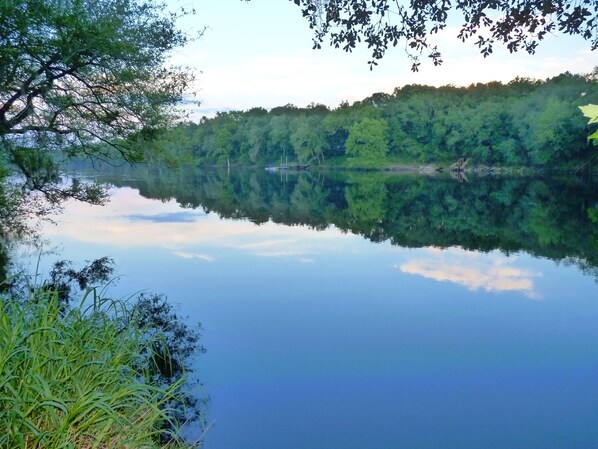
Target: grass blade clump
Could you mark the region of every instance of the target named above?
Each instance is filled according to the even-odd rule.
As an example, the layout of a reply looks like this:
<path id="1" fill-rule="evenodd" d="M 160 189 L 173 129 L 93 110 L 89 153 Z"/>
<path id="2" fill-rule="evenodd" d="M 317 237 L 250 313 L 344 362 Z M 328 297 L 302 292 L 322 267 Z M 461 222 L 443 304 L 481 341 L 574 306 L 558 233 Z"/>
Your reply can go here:
<path id="1" fill-rule="evenodd" d="M 180 383 L 160 388 L 152 384 L 139 362 L 144 347 L 148 344 L 147 337 L 132 319 L 126 307 L 115 307 L 112 302 L 97 302 L 95 307 L 85 310 L 81 307 L 62 308 L 56 293 L 38 290 L 27 302 L 0 297 L 0 448 L 22 449 L 113 448 L 133 449 L 158 447 L 160 441 L 164 441 L 164 430 L 175 426 L 164 426 L 170 415 L 164 404 L 177 399 Z"/>

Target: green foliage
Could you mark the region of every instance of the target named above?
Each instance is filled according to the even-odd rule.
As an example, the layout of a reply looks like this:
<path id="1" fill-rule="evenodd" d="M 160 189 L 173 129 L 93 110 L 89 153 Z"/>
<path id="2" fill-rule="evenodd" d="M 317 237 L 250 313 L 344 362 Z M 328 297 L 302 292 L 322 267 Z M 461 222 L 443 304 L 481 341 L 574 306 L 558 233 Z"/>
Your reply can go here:
<path id="1" fill-rule="evenodd" d="M 177 115 L 173 108 L 180 101 L 192 78 L 188 71 L 175 67 L 165 67 L 166 59 L 171 50 L 185 43 L 186 37 L 175 28 L 176 16 L 164 14 L 162 3 L 143 0 L 9 0 L 0 4 L 0 143 L 5 151 L 14 148 L 62 149 L 70 154 L 83 154 L 110 158 L 115 154 L 128 160 L 137 160 L 142 156 L 143 142 L 156 136 L 158 131 L 168 126 Z"/>
<path id="2" fill-rule="evenodd" d="M 98 298 L 93 293 L 84 299 L 91 301 L 89 307 L 82 305 L 65 311 L 60 307 L 57 295 L 51 292 L 33 291 L 28 301 L 17 300 L 3 297 L 0 303 L 0 426 L 4 429 L 0 438 L 0 446 L 14 449 L 37 448 L 84 448 L 88 447 L 135 448 L 157 448 L 160 437 L 164 435 L 164 423 L 171 420 L 164 404 L 178 397 L 181 384 L 177 383 L 167 388 L 157 388 L 147 381 L 148 374 L 139 363 L 140 350 L 148 344 L 147 335 L 132 320 L 131 313 L 124 304 Z"/>
<path id="3" fill-rule="evenodd" d="M 171 167 L 175 167 L 192 163 L 193 159 L 192 150 L 194 131 L 197 125 L 189 122 L 184 123 L 179 123 L 167 132 L 160 135 L 160 138 L 146 143 L 145 161 L 150 163 L 161 164 Z"/>
<path id="4" fill-rule="evenodd" d="M 598 123 L 598 105 L 592 104 L 587 104 L 589 105 L 579 107 L 582 112 L 584 116 L 589 118 L 588 124 L 593 124 Z M 587 137 L 590 139 L 598 139 L 598 131 L 596 131 Z"/>
<path id="5" fill-rule="evenodd" d="M 286 160 L 290 154 L 291 147 L 290 138 L 291 129 L 290 124 L 292 117 L 287 114 L 282 114 L 274 112 L 270 122 L 269 141 L 272 149 L 276 149 L 276 153 L 280 154 L 282 158 Z"/>
<path id="6" fill-rule="evenodd" d="M 221 163 L 228 161 L 231 154 L 233 150 L 233 135 L 227 128 L 217 129 L 214 138 L 215 154 L 217 154 L 217 162 Z"/>
<path id="7" fill-rule="evenodd" d="M 349 131 L 349 135 L 345 146 L 347 155 L 354 159 L 350 162 L 354 165 L 364 167 L 375 167 L 380 165 L 388 151 L 387 144 L 387 125 L 385 121 L 375 119 L 365 118 L 352 126 Z"/>
<path id="8" fill-rule="evenodd" d="M 324 151 L 327 145 L 322 128 L 316 121 L 303 118 L 296 121 L 296 128 L 292 133 L 290 137 L 291 145 L 299 163 L 304 164 L 314 161 L 322 162 L 324 158 Z"/>
<path id="9" fill-rule="evenodd" d="M 286 159 L 303 163 L 316 161 L 336 166 L 349 163 L 356 166 L 381 168 L 392 165 L 391 161 L 401 161 L 406 163 L 437 162 L 449 165 L 463 156 L 471 160 L 470 166 L 532 166 L 537 168 L 569 170 L 576 166 L 592 167 L 595 161 L 586 144 L 587 131 L 579 115 L 578 103 L 582 93 L 586 100 L 598 102 L 598 80 L 592 75 L 582 76 L 566 73 L 543 82 L 518 78 L 506 85 L 498 82 L 472 85 L 468 87 L 407 85 L 397 89 L 391 94 L 377 93 L 352 105 L 344 104 L 331 111 L 321 107 L 297 108 L 289 105 L 269 111 L 257 108 L 245 112 L 234 111 L 203 119 L 199 124 L 186 124 L 176 128 L 176 135 L 185 134 L 178 145 L 173 137 L 165 136 L 164 152 L 190 155 L 199 164 L 224 164 L 228 158 L 232 164 L 264 165 Z"/>
<path id="10" fill-rule="evenodd" d="M 60 260 L 55 263 L 49 273 L 49 277 L 36 287 L 32 287 L 28 277 L 21 274 L 11 276 L 10 282 L 5 283 L 2 290 L 7 298 L 20 301 L 24 304 L 28 301 L 40 302 L 46 300 L 55 301 L 62 317 L 72 313 L 72 303 L 83 294 L 84 298 L 81 304 L 85 303 L 88 296 L 93 298 L 95 303 L 121 307 L 120 314 L 109 316 L 114 320 L 121 321 L 121 328 L 133 330 L 139 335 L 135 356 L 135 369 L 143 374 L 143 382 L 162 392 L 159 407 L 163 411 L 164 419 L 156 426 L 155 437 L 164 442 L 170 441 L 177 432 L 176 424 L 193 422 L 201 418 L 203 402 L 196 392 L 197 382 L 189 377 L 192 372 L 191 363 L 194 356 L 206 351 L 199 343 L 201 326 L 193 327 L 187 324 L 184 319 L 175 313 L 172 306 L 164 295 L 143 293 L 124 304 L 111 300 L 99 298 L 96 293 L 100 285 L 108 285 L 114 271 L 114 263 L 111 258 L 104 257 L 90 262 L 82 268 L 76 270 L 69 260 Z M 175 395 L 164 394 L 175 386 L 181 386 Z"/>
<path id="11" fill-rule="evenodd" d="M 565 130 L 569 124 L 567 122 L 569 116 L 566 102 L 555 98 L 550 98 L 541 110 L 530 110 L 527 115 L 531 117 L 534 122 L 535 126 L 530 129 L 526 137 L 529 139 L 529 157 L 533 164 L 542 165 L 555 162 L 566 159 L 568 147 L 566 140 L 568 136 Z"/>

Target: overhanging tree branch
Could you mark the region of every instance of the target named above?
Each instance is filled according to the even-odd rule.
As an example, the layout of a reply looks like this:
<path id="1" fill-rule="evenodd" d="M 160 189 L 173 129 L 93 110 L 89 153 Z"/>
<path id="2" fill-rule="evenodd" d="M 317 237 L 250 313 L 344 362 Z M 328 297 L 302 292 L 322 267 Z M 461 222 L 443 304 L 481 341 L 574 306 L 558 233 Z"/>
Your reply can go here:
<path id="1" fill-rule="evenodd" d="M 8 0 L 0 2 L 0 151 L 6 160 L 11 161 L 27 179 L 26 186 L 42 192 L 54 203 L 71 196 L 93 202 L 102 201 L 99 191 L 81 184 L 66 189 L 61 183 L 54 155 L 76 156 L 81 155 L 102 160 L 137 161 L 141 159 L 146 148 L 144 140 L 171 126 L 180 115 L 175 108 L 194 77 L 188 69 L 166 66 L 169 51 L 186 43 L 186 36 L 175 27 L 175 20 L 180 16 L 165 13 L 161 0 Z"/>
<path id="2" fill-rule="evenodd" d="M 0 128 L 0 136 L 18 146 L 35 147 L 36 134 L 48 149 L 68 144 L 73 154 L 75 146 L 89 155 L 98 143 L 119 148 L 119 152 L 131 151 L 136 159 L 139 153 L 133 149 L 134 143 L 147 131 L 168 127 L 177 116 L 173 109 L 194 77 L 188 70 L 175 67 L 165 68 L 167 52 L 186 42 L 186 37 L 174 27 L 175 16 L 162 13 L 163 5 L 151 0 L 14 0 L 0 7 Z M 54 140 L 53 135 L 63 137 Z"/>
<path id="3" fill-rule="evenodd" d="M 385 55 L 389 47 L 397 46 L 400 41 L 404 41 L 407 54 L 413 61 L 412 70 L 416 71 L 420 65 L 420 57 L 426 54 L 436 66 L 442 63 L 441 51 L 429 42 L 429 37 L 445 28 L 450 14 L 462 15 L 464 20 L 457 37 L 464 41 L 477 36 L 476 44 L 484 56 L 492 54 L 495 44 L 504 45 L 511 52 L 522 51 L 533 53 L 548 33 L 559 32 L 571 35 L 577 35 L 588 41 L 592 50 L 598 49 L 598 0 L 412 0 L 405 2 L 397 0 L 290 0 L 300 8 L 314 34 L 314 48 L 319 48 L 327 37 L 331 45 L 349 52 L 362 43 L 370 49 L 372 58 L 368 63 L 372 66 Z"/>

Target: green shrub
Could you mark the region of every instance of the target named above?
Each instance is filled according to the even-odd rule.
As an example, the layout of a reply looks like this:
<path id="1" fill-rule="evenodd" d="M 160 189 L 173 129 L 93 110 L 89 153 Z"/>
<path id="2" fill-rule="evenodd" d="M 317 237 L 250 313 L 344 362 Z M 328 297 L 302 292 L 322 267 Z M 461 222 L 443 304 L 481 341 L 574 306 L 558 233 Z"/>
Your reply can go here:
<path id="1" fill-rule="evenodd" d="M 164 404 L 175 403 L 180 389 L 181 381 L 163 389 L 152 385 L 140 359 L 145 347 L 153 342 L 147 340 L 147 333 L 132 320 L 132 314 L 123 303 L 96 297 L 94 289 L 92 295 L 85 298 L 78 307 L 61 308 L 56 292 L 35 291 L 28 301 L 1 298 L 0 306 L 0 447 L 13 449 L 38 448 L 50 449 L 109 448 L 156 448 L 164 438 L 164 432 L 171 432 L 175 438 L 175 425 L 165 425 L 172 415 Z"/>

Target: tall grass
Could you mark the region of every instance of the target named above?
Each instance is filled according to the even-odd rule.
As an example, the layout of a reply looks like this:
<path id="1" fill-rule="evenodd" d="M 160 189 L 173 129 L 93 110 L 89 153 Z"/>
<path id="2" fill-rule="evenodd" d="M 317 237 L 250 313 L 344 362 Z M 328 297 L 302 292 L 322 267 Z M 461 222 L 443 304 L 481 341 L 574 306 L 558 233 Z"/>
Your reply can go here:
<path id="1" fill-rule="evenodd" d="M 151 384 L 139 361 L 145 345 L 151 344 L 141 330 L 131 320 L 132 314 L 124 304 L 95 297 L 83 302 L 77 307 L 62 308 L 55 292 L 37 291 L 28 302 L 0 297 L 0 448 L 17 449 L 142 448 L 155 448 L 164 440 L 163 429 L 173 427 L 164 425 L 171 415 L 164 405 L 176 401 L 180 385 L 175 384 L 167 388 L 159 388 Z"/>

